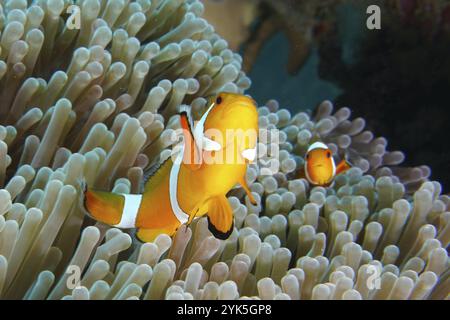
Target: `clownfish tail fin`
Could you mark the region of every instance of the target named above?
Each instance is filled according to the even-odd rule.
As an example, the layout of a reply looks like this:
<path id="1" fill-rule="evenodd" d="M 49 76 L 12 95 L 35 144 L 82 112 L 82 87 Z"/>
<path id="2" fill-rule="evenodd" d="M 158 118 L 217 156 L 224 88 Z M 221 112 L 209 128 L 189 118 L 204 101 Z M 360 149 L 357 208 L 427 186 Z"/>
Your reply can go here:
<path id="1" fill-rule="evenodd" d="M 83 195 L 83 207 L 87 215 L 96 220 L 103 223 L 120 228 L 134 228 L 142 197 L 142 195 L 123 194 L 94 190 L 85 187 Z"/>
<path id="2" fill-rule="evenodd" d="M 351 167 L 349 168 L 353 167 L 353 164 L 346 159 L 343 160 L 346 162 L 347 166 Z"/>
<path id="3" fill-rule="evenodd" d="M 336 170 L 336 175 L 343 173 L 350 169 L 353 166 L 345 159 L 344 159 L 337 165 Z"/>
<path id="4" fill-rule="evenodd" d="M 122 196 L 113 193 L 101 191 L 90 189 L 87 186 L 84 191 L 83 203 L 83 207 L 86 212 L 88 216 L 98 221 L 111 225 L 117 224 L 120 220 L 124 203 Z"/>

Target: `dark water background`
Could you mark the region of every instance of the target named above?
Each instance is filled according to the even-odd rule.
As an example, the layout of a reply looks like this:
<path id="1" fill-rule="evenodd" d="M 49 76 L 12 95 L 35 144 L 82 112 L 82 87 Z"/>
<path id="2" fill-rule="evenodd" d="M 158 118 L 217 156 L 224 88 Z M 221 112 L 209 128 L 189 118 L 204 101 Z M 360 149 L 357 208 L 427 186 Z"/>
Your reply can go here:
<path id="1" fill-rule="evenodd" d="M 252 87 L 247 92 L 258 101 L 265 102 L 276 97 L 276 99 L 282 107 L 294 111 L 312 109 L 317 105 L 324 100 L 334 100 L 342 91 L 338 85 L 326 80 L 320 78 L 318 71 L 319 56 L 315 47 L 306 62 L 297 75 L 291 76 L 285 71 L 288 52 L 288 45 L 286 37 L 282 34 L 278 32 L 267 44 L 256 61 L 255 65 L 250 74 L 252 81 Z"/>
<path id="2" fill-rule="evenodd" d="M 295 111 L 313 109 L 324 100 L 335 100 L 343 91 L 338 84 L 321 78 L 319 74 L 319 56 L 317 47 L 312 48 L 311 52 L 306 62 L 295 76 L 291 76 L 286 72 L 286 62 L 288 57 L 289 45 L 287 38 L 283 33 L 278 33 L 265 44 L 249 75 L 252 80 L 252 85 L 248 92 L 259 101 L 264 102 L 275 97 L 282 107 Z M 342 44 L 342 52 L 336 52 L 336 57 L 341 56 L 344 61 L 349 64 L 355 62 L 354 50 L 358 42 L 363 36 L 366 26 L 366 16 L 364 12 L 359 12 L 353 7 L 349 5 L 343 5 L 338 8 L 338 27 L 336 31 Z"/>
<path id="3" fill-rule="evenodd" d="M 338 28 L 336 37 L 338 44 L 332 43 L 313 48 L 306 62 L 296 75 L 292 76 L 287 73 L 286 68 L 289 46 L 287 39 L 282 33 L 278 33 L 267 42 L 257 59 L 249 75 L 252 80 L 252 86 L 249 92 L 258 102 L 263 103 L 270 99 L 277 99 L 281 106 L 295 112 L 314 108 L 325 99 L 332 100 L 337 108 L 346 106 L 352 109 L 352 118 L 360 116 L 366 119 L 368 129 L 374 132 L 376 136 L 384 136 L 389 140 L 388 150 L 402 150 L 406 155 L 405 166 L 429 165 L 432 170 L 432 179 L 442 182 L 445 193 L 450 191 L 450 152 L 448 140 L 448 123 L 450 117 L 450 42 L 448 38 L 437 37 L 428 43 L 422 43 L 414 28 L 408 28 L 392 31 L 387 24 L 383 24 L 383 11 L 381 30 L 367 30 L 366 25 L 367 13 L 345 4 L 338 9 Z M 322 63 L 319 49 L 326 53 L 327 61 Z"/>

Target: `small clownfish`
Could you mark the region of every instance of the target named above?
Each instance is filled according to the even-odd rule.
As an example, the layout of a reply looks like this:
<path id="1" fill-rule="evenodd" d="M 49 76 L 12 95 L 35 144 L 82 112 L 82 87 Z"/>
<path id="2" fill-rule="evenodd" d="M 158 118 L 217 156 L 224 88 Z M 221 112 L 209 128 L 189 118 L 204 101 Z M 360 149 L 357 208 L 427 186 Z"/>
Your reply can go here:
<path id="1" fill-rule="evenodd" d="M 247 164 L 255 159 L 256 155 L 258 116 L 256 105 L 253 99 L 243 95 L 228 93 L 219 93 L 194 128 L 189 110 L 181 110 L 180 115 L 180 123 L 183 130 L 184 141 L 175 161 L 170 157 L 160 165 L 152 175 L 145 181 L 143 194 L 123 194 L 85 189 L 84 205 L 88 214 L 98 221 L 120 228 L 137 228 L 136 237 L 143 242 L 150 242 L 163 233 L 172 236 L 182 224 L 188 224 L 196 217 L 207 215 L 209 229 L 218 239 L 227 239 L 232 232 L 234 225 L 233 212 L 225 194 L 238 183 L 243 187 L 252 203 L 257 204 L 245 180 Z M 230 129 L 254 130 L 255 136 L 243 137 L 238 135 L 229 137 L 224 135 L 221 143 L 208 133 L 209 128 L 224 134 Z M 228 154 L 233 156 L 229 161 L 210 163 L 201 160 L 208 156 L 214 155 L 218 156 Z"/>
<path id="2" fill-rule="evenodd" d="M 321 186 L 329 186 L 333 181 L 334 177 L 346 171 L 352 167 L 346 160 L 343 160 L 336 166 L 330 149 L 322 142 L 316 142 L 311 144 L 306 152 L 304 169 L 305 175 L 307 179 L 311 184 Z"/>

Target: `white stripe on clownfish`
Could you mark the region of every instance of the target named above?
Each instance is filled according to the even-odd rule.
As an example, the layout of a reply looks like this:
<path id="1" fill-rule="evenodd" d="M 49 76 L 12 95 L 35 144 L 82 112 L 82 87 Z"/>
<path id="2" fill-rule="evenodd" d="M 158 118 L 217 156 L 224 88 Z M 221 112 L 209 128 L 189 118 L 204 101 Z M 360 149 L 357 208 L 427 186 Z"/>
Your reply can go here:
<path id="1" fill-rule="evenodd" d="M 219 143 L 208 138 L 204 136 L 204 124 L 210 111 L 212 110 L 215 105 L 213 102 L 197 123 L 193 131 L 193 135 L 197 145 L 199 149 L 207 151 L 218 151 L 222 148 L 220 144 Z"/>
<path id="2" fill-rule="evenodd" d="M 320 142 L 315 142 L 309 146 L 307 150 L 307 153 L 313 150 L 318 149 L 329 149 L 324 143 Z"/>
<path id="3" fill-rule="evenodd" d="M 134 228 L 136 219 L 142 199 L 142 194 L 121 194 L 124 198 L 124 204 L 123 211 L 120 222 L 113 227 L 123 228 L 125 229 L 128 228 Z"/>
<path id="4" fill-rule="evenodd" d="M 180 151 L 175 160 L 170 171 L 169 182 L 169 194 L 170 204 L 174 213 L 180 224 L 184 224 L 188 221 L 189 217 L 181 208 L 179 205 L 177 197 L 178 177 L 183 157 L 184 151 L 184 144 L 180 147 Z"/>
<path id="5" fill-rule="evenodd" d="M 335 162 L 333 156 L 331 157 L 332 171 L 332 176 L 334 177 L 336 174 L 336 167 Z"/>

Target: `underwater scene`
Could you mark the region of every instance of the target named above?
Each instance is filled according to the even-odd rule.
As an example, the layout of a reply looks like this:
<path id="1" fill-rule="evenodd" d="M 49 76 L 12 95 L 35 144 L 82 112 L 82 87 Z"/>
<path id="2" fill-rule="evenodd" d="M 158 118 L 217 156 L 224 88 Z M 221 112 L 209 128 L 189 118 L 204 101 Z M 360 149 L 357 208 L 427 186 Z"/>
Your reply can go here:
<path id="1" fill-rule="evenodd" d="M 450 150 L 447 143 L 450 108 L 450 0 L 0 0 L 0 300 L 450 300 Z M 269 314 L 268 304 L 257 312 Z"/>

